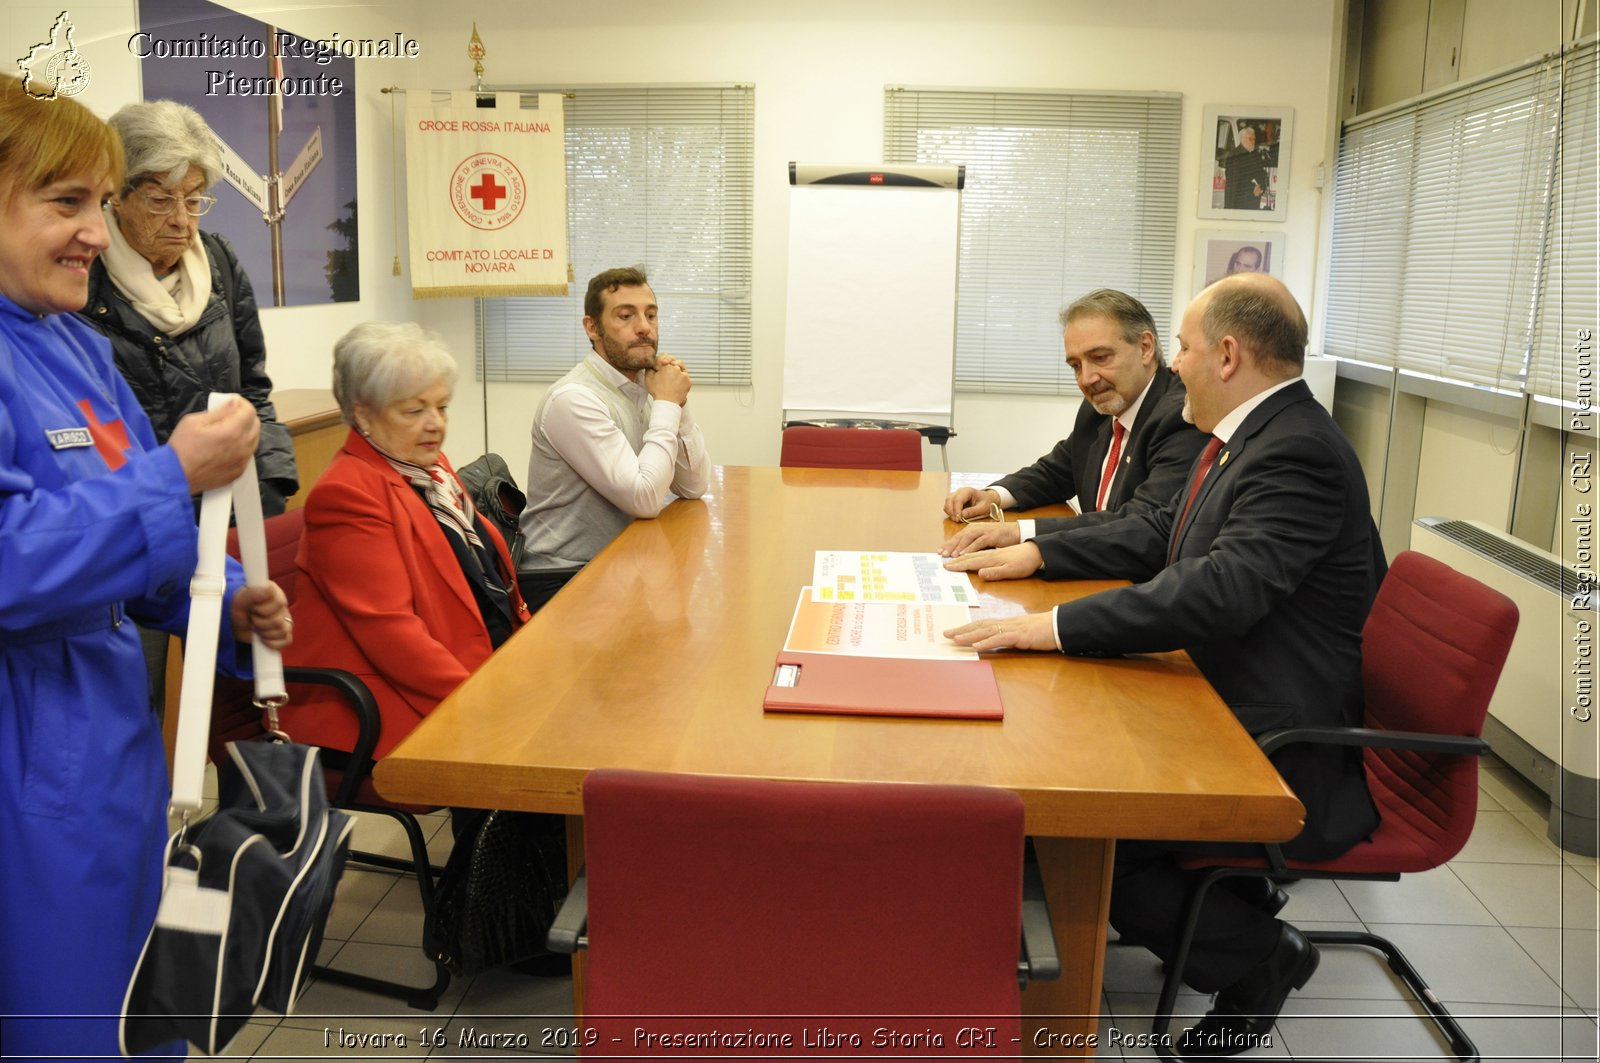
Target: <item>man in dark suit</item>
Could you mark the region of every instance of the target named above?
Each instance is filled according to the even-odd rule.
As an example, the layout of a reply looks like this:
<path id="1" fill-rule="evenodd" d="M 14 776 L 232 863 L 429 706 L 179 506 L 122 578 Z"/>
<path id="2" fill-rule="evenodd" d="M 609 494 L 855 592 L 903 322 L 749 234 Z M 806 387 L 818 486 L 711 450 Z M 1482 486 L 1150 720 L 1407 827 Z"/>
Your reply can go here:
<path id="1" fill-rule="evenodd" d="M 1272 200 L 1266 198 L 1271 187 L 1270 172 L 1277 164 L 1277 147 L 1275 143 L 1258 147 L 1256 128 L 1246 123 L 1238 129 L 1238 145 L 1224 155 L 1221 161 L 1225 174 L 1224 209 L 1258 210 Z"/>
<path id="2" fill-rule="evenodd" d="M 1061 315 L 1067 361 L 1084 396 L 1072 433 L 1036 462 L 984 489 L 961 487 L 946 497 L 944 511 L 952 520 L 987 515 L 993 507 L 1028 509 L 1078 498 L 1079 517 L 974 525 L 959 530 L 940 550 L 946 556 L 1019 543 L 1036 534 L 1069 526 L 1084 526 L 1159 507 L 1177 490 L 1205 439 L 1182 419 L 1183 383 L 1165 369 L 1154 320 L 1140 301 L 1117 290 L 1099 289 L 1073 302 Z"/>
<path id="3" fill-rule="evenodd" d="M 1174 368 L 1187 384 L 1186 414 L 1212 439 L 1184 489 L 1158 510 L 948 562 L 947 567 L 978 572 L 984 578 L 1128 577 L 1135 584 L 1063 604 L 1050 613 L 976 622 L 948 632 L 956 641 L 985 650 L 1012 648 L 1087 653 L 1135 653 L 1185 648 L 1250 733 L 1300 726 L 1358 725 L 1362 716 L 1360 635 L 1385 566 L 1359 462 L 1346 439 L 1300 378 L 1307 329 L 1298 306 L 1281 283 L 1264 274 L 1238 274 L 1203 290 L 1184 314 Z M 1217 993 L 1214 1008 L 1179 1044 L 1185 1056 L 1239 1052 L 1268 1031 L 1289 992 L 1307 982 L 1318 961 L 1317 950 L 1292 926 L 1273 917 L 1283 900 L 1266 880 L 1246 880 L 1243 888 L 1210 892 L 1184 978 L 1195 990 Z M 1306 807 L 1306 828 L 1284 850 L 1297 858 L 1330 859 L 1362 840 L 1377 823 L 1358 751 L 1301 745 L 1275 753 L 1272 761 Z M 1125 939 L 1170 956 L 1191 876 L 1176 862 L 1182 843 L 1119 842 L 1111 905 L 1111 921 Z"/>

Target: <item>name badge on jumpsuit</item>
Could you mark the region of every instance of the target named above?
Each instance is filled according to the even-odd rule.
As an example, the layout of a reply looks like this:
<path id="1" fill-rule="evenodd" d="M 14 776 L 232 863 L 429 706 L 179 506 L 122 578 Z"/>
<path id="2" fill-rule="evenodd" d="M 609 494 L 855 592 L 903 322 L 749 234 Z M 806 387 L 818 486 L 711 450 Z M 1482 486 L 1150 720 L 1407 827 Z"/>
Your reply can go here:
<path id="1" fill-rule="evenodd" d="M 53 450 L 60 450 L 93 446 L 93 440 L 88 429 L 79 427 L 50 430 L 46 430 L 45 434 Z"/>

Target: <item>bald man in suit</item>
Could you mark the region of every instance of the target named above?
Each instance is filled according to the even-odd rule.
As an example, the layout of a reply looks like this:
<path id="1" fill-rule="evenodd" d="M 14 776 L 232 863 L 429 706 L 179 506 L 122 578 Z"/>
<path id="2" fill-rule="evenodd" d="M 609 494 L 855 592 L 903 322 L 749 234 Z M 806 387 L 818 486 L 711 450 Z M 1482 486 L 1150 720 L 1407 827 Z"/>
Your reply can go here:
<path id="1" fill-rule="evenodd" d="M 1358 460 L 1346 439 L 1300 377 L 1307 334 L 1303 314 L 1283 284 L 1262 273 L 1227 276 L 1201 293 L 1184 314 L 1174 368 L 1187 385 L 1186 416 L 1212 439 L 1182 488 L 1162 507 L 1145 514 L 953 559 L 946 566 L 986 578 L 1128 578 L 1134 585 L 1087 596 L 1046 613 L 970 623 L 948 634 L 983 651 L 1006 648 L 1116 654 L 1185 649 L 1252 735 L 1285 727 L 1358 725 L 1362 717 L 1360 634 L 1386 567 Z M 1224 1055 L 1261 1043 L 1290 991 L 1303 986 L 1317 966 L 1318 951 L 1296 928 L 1274 917 L 1281 900 L 1266 880 L 1241 880 L 1248 885 L 1209 893 L 1184 978 L 1195 990 L 1218 993 L 1213 1009 L 1179 1043 L 1183 1055 Z M 1330 859 L 1362 841 L 1377 823 L 1358 751 L 1301 745 L 1284 748 L 1271 759 L 1307 809 L 1305 829 L 1284 850 L 1294 858 Z M 1110 914 L 1122 937 L 1166 957 L 1174 950 L 1178 918 L 1193 879 L 1177 862 L 1185 848 L 1181 841 L 1119 843 Z"/>

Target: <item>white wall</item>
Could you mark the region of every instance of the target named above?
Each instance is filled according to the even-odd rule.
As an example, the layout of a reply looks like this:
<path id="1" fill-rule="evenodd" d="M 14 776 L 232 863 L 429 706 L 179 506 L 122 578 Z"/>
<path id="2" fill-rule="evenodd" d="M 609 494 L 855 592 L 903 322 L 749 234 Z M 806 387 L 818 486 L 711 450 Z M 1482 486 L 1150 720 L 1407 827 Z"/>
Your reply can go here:
<path id="1" fill-rule="evenodd" d="M 949 0 L 822 0 L 774 12 L 731 0 L 571 5 L 542 0 L 518 5 L 435 5 L 416 0 L 366 5 L 306 0 L 289 12 L 258 0 L 236 0 L 230 6 L 309 35 L 377 36 L 402 31 L 422 42 L 420 60 L 358 60 L 356 90 L 362 219 L 362 299 L 359 303 L 263 310 L 271 373 L 279 387 L 326 387 L 332 340 L 360 320 L 415 318 L 442 332 L 463 362 L 449 451 L 462 462 L 489 448 L 502 452 L 520 475 L 528 450 L 526 427 L 540 386 L 495 384 L 485 393 L 473 378 L 474 330 L 470 300 L 411 300 L 409 276 L 393 277 L 393 216 L 395 156 L 385 84 L 418 89 L 469 85 L 466 38 L 475 19 L 488 49 L 486 83 L 493 85 L 642 82 L 749 82 L 756 86 L 754 384 L 744 389 L 701 387 L 693 400 L 716 461 L 768 465 L 777 458 L 786 289 L 788 160 L 874 161 L 881 153 L 882 89 L 887 84 L 1005 88 L 1181 91 L 1185 108 L 1174 303 L 1187 300 L 1200 169 L 1199 115 L 1207 103 L 1266 104 L 1294 107 L 1296 123 L 1287 238 L 1287 279 L 1315 320 L 1314 270 L 1326 208 L 1315 176 L 1331 157 L 1334 125 L 1330 114 L 1343 0 L 1267 5 L 1241 0 L 1198 5 L 1182 0 L 996 0 L 980 6 Z M 1415 452 L 1389 456 L 1409 466 L 1399 482 L 1416 484 L 1416 497 L 1389 501 L 1505 526 L 1512 469 L 1507 428 L 1463 411 L 1429 408 Z M 1004 471 L 1030 460 L 1060 438 L 1076 411 L 1075 398 L 957 395 L 950 462 L 958 470 Z M 92 85 L 80 98 L 101 115 L 139 97 L 138 66 L 125 44 L 135 27 L 134 0 L 73 4 L 78 43 L 93 67 Z M 61 7 L 24 1 L 0 11 L 0 57 L 19 56 L 46 31 Z M 1384 461 L 1380 416 L 1356 442 L 1376 487 Z M 1493 7 L 1473 0 L 1465 35 L 1477 62 L 1485 59 L 1483 26 L 1471 17 Z M 1556 39 L 1555 0 L 1543 0 L 1537 33 Z"/>
<path id="2" fill-rule="evenodd" d="M 1200 112 L 1207 103 L 1259 103 L 1294 107 L 1297 126 L 1287 231 L 1288 282 L 1309 298 L 1321 196 L 1312 186 L 1327 122 L 1334 0 L 1270 5 L 1234 0 L 1198 5 L 1182 0 L 1141 0 L 1113 5 L 1094 0 L 1002 0 L 978 5 L 952 0 L 829 0 L 768 8 L 736 0 L 570 5 L 545 1 L 504 8 L 429 5 L 407 29 L 425 43 L 412 87 L 460 87 L 469 79 L 464 29 L 474 19 L 488 50 L 485 84 L 600 84 L 620 82 L 747 82 L 755 85 L 756 165 L 753 318 L 755 365 L 751 389 L 698 388 L 692 400 L 717 462 L 773 465 L 778 455 L 787 260 L 788 160 L 855 161 L 881 159 L 883 87 L 892 84 L 1003 88 L 1182 91 L 1185 115 L 1174 298 L 1180 308 L 1187 299 L 1199 184 Z M 953 469 L 1005 471 L 1031 460 L 1064 435 L 1076 411 L 1076 399 L 957 396 L 950 459 Z M 527 456 L 526 426 L 542 386 L 495 384 L 488 395 L 488 442 L 520 472 Z M 465 301 L 428 301 L 414 311 L 469 360 L 473 342 L 471 311 Z M 466 408 L 482 401 L 463 373 L 452 454 L 469 459 L 482 445 L 466 436 Z M 886 308 L 886 313 L 914 313 L 916 308 Z"/>
<path id="3" fill-rule="evenodd" d="M 448 451 L 462 462 L 488 448 L 500 451 L 519 473 L 527 461 L 527 423 L 542 386 L 495 384 L 486 396 L 473 378 L 473 308 L 469 300 L 410 300 L 408 278 L 391 276 L 392 150 L 386 84 L 418 89 L 470 86 L 465 48 L 474 20 L 487 47 L 486 85 L 749 82 L 756 90 L 756 172 L 753 315 L 754 383 L 746 389 L 700 387 L 692 400 L 717 462 L 772 465 L 778 453 L 786 283 L 788 160 L 869 161 L 881 158 L 883 87 L 888 84 L 990 88 L 1153 90 L 1183 92 L 1185 114 L 1173 300 L 1179 308 L 1188 300 L 1200 169 L 1199 118 L 1207 103 L 1292 106 L 1296 124 L 1287 222 L 1287 279 L 1309 310 L 1321 201 L 1313 176 L 1324 162 L 1336 0 L 1264 5 L 1254 0 L 1127 0 L 995 0 L 977 5 L 958 0 L 819 0 L 801 5 L 753 5 L 746 0 L 618 1 L 598 6 L 538 1 L 505 6 L 404 2 L 363 5 L 305 0 L 289 11 L 258 0 L 234 0 L 229 6 L 307 35 L 375 36 L 402 31 L 422 42 L 416 61 L 363 60 L 357 63 L 358 152 L 360 161 L 362 296 L 360 303 L 263 310 L 271 373 L 278 387 L 326 387 L 331 341 L 359 320 L 414 318 L 442 332 L 463 363 Z M 955 469 L 1005 471 L 1031 460 L 1063 436 L 1076 411 L 1076 398 L 957 396 L 950 462 Z M 139 95 L 137 63 L 125 48 L 137 11 L 132 0 L 72 6 L 94 82 L 81 99 L 102 116 Z M 0 18 L 1 56 L 19 55 L 51 24 L 60 6 L 12 4 Z"/>
<path id="4" fill-rule="evenodd" d="M 362 209 L 360 302 L 263 309 L 260 314 L 267 342 L 269 372 L 277 388 L 329 388 L 332 341 L 361 320 L 400 320 L 414 315 L 408 282 L 392 276 L 392 245 L 387 235 L 393 200 L 390 189 L 388 97 L 378 92 L 378 86 L 405 79 L 394 61 L 358 61 L 357 127 L 359 168 L 358 194 Z M 90 64 L 90 86 L 76 98 L 105 118 L 126 103 L 140 100 L 139 61 L 128 49 L 127 40 L 137 29 L 137 3 L 131 0 L 70 5 L 70 14 L 77 30 L 75 42 Z M 287 17 L 281 5 L 252 0 L 232 0 L 225 7 L 269 21 L 283 20 L 283 27 L 305 36 L 379 36 L 397 29 L 395 10 L 408 10 L 412 3 L 356 6 L 331 0 L 299 0 Z M 46 36 L 63 4 L 11 4 L 0 17 L 0 58 L 9 62 Z M 270 278 L 253 277 L 257 289 L 269 286 Z M 461 351 L 471 359 L 469 345 Z"/>

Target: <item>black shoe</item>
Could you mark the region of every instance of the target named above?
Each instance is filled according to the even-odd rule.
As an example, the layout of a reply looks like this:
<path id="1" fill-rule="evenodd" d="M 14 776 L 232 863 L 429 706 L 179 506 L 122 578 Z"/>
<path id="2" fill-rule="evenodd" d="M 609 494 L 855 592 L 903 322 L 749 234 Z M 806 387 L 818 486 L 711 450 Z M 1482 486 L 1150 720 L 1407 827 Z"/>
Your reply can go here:
<path id="1" fill-rule="evenodd" d="M 1272 879 L 1265 877 L 1231 877 L 1223 880 L 1219 885 L 1253 906 L 1267 916 L 1276 916 L 1287 904 L 1290 896 L 1282 889 L 1277 887 Z"/>
<path id="2" fill-rule="evenodd" d="M 1261 966 L 1217 994 L 1213 1008 L 1179 1040 L 1178 1053 L 1182 1056 L 1215 1056 L 1232 1055 L 1267 1044 L 1265 1039 L 1291 991 L 1305 986 L 1317 968 L 1320 957 L 1318 950 L 1293 926 L 1284 923 L 1279 941 L 1271 954 Z"/>

